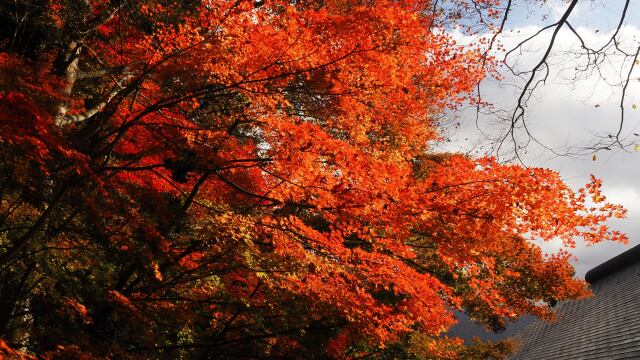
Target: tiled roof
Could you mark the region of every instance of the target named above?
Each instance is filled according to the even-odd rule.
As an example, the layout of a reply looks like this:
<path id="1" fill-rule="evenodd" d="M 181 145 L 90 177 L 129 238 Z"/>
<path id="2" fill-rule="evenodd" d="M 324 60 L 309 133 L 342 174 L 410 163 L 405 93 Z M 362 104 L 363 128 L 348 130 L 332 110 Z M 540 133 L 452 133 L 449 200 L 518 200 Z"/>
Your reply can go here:
<path id="1" fill-rule="evenodd" d="M 557 305 L 558 320 L 554 322 L 535 321 L 515 337 L 521 342 L 517 352 L 510 357 L 511 360 L 576 359 L 640 359 L 640 256 L 638 256 L 639 246 L 595 268 L 600 269 L 586 278 L 592 281 L 593 297 L 581 300 L 563 302 Z"/>
<path id="2" fill-rule="evenodd" d="M 506 322 L 506 328 L 503 332 L 496 333 L 490 330 L 483 325 L 474 321 L 467 315 L 463 312 L 457 311 L 454 314 L 458 322 L 451 327 L 447 335 L 451 337 L 461 338 L 466 343 L 472 343 L 474 338 L 478 338 L 484 341 L 498 341 L 513 336 L 532 322 L 538 319 L 531 315 L 526 315 L 515 322 Z"/>

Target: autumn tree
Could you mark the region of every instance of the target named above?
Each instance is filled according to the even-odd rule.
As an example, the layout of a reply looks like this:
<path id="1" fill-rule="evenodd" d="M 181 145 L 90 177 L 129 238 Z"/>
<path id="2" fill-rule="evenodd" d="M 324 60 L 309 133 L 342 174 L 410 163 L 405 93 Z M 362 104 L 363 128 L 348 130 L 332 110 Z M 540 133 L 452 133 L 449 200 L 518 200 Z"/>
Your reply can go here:
<path id="1" fill-rule="evenodd" d="M 54 359 L 118 358 L 348 358 L 379 354 L 401 342 L 420 358 L 454 358 L 462 352 L 460 340 L 443 336 L 453 321 L 452 310 L 460 308 L 495 330 L 524 313 L 551 316 L 547 304 L 588 294 L 584 282 L 574 278 L 568 250 L 546 256 L 532 240 L 560 239 L 568 249 L 578 237 L 592 244 L 604 240 L 625 241 L 624 236 L 606 227 L 606 219 L 624 216 L 624 209 L 606 202 L 597 179 L 574 192 L 552 171 L 498 163 L 495 159 L 433 153 L 428 144 L 439 140 L 436 115 L 466 101 L 492 61 L 478 46 L 458 46 L 444 28 L 468 7 L 460 0 L 450 12 L 437 11 L 428 0 L 231 1 L 23 0 L 1 2 L 0 105 L 0 195 L 0 349 Z M 483 0 L 478 9 L 490 19 L 498 19 L 496 0 Z"/>

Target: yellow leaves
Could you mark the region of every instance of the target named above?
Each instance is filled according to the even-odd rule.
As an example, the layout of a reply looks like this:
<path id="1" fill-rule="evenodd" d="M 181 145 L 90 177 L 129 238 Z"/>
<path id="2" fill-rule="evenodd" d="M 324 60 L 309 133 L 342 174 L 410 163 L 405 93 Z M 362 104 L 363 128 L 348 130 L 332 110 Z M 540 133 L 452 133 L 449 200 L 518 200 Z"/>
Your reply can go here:
<path id="1" fill-rule="evenodd" d="M 223 290 L 224 284 L 220 276 L 215 275 L 211 275 L 201 280 L 196 287 L 192 290 L 194 295 L 198 298 L 206 299 L 219 292 Z"/>
<path id="2" fill-rule="evenodd" d="M 159 265 L 155 262 L 153 262 L 152 265 L 153 274 L 155 279 L 161 282 L 163 281 L 163 276 L 160 270 L 160 269 Z"/>

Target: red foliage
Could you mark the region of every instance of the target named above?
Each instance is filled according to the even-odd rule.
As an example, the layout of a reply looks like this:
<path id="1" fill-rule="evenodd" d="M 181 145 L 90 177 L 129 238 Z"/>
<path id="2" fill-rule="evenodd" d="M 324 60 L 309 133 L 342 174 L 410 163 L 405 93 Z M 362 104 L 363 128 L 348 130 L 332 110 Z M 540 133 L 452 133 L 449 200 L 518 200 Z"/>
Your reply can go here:
<path id="1" fill-rule="evenodd" d="M 485 73 L 479 48 L 459 46 L 443 29 L 432 29 L 431 1 L 273 1 L 134 2 L 90 1 L 82 5 L 61 1 L 52 3 L 46 18 L 75 44 L 65 64 L 41 54 L 40 66 L 28 65 L 15 54 L 1 53 L 0 62 L 17 64 L 15 81 L 2 83 L 0 98 L 0 146 L 11 159 L 1 166 L 17 178 L 11 185 L 17 199 L 25 187 L 39 195 L 39 201 L 27 201 L 8 221 L 28 225 L 9 234 L 0 257 L 2 267 L 16 258 L 40 264 L 46 282 L 34 287 L 34 309 L 62 306 L 60 313 L 37 313 L 33 337 L 44 355 L 56 358 L 187 356 L 194 353 L 248 356 L 297 356 L 316 349 L 340 358 L 395 343 L 414 330 L 422 333 L 434 353 L 445 352 L 451 341 L 440 336 L 453 322 L 451 308 L 463 308 L 490 326 L 528 312 L 548 316 L 547 302 L 587 295 L 585 283 L 573 278 L 569 252 L 545 256 L 531 240 L 560 240 L 570 249 L 578 237 L 592 244 L 604 240 L 625 241 L 624 236 L 605 227 L 608 218 L 625 216 L 623 208 L 605 202 L 597 179 L 575 193 L 552 171 L 498 163 L 493 159 L 431 153 L 428 143 L 439 140 L 434 117 L 445 108 L 459 106 Z M 68 325 L 47 335 L 59 316 Z M 52 86 L 59 82 L 73 90 L 66 94 Z M 486 1 L 489 13 L 497 1 Z M 2 202 L 2 212 L 15 206 Z M 26 170 L 37 164 L 41 173 Z"/>

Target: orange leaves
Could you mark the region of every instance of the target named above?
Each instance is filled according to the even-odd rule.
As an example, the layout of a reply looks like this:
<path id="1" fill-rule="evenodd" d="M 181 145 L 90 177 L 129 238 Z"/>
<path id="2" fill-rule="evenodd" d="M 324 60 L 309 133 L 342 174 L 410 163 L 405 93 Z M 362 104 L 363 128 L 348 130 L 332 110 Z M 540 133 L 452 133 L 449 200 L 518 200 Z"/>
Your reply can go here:
<path id="1" fill-rule="evenodd" d="M 309 264 L 281 277 L 279 286 L 287 289 L 314 302 L 319 309 L 329 305 L 345 315 L 350 324 L 347 328 L 360 332 L 365 328 L 367 333 L 376 341 L 385 342 L 396 338 L 397 334 L 408 331 L 413 325 L 422 325 L 427 332 L 445 327 L 451 319 L 439 317 L 441 313 L 433 310 L 439 308 L 444 312 L 444 305 L 436 294 L 443 289 L 440 283 L 429 276 L 417 273 L 400 260 L 384 256 L 377 250 L 368 250 L 368 244 L 362 248 L 358 245 L 345 247 L 345 238 L 351 236 L 341 232 L 318 232 L 310 229 L 295 218 L 271 229 L 283 232 L 274 239 L 284 244 L 277 246 L 289 266 L 299 263 Z M 294 242 L 301 242 L 302 247 Z"/>
<path id="2" fill-rule="evenodd" d="M 106 297 L 108 302 L 113 304 L 118 307 L 118 309 L 122 311 L 128 315 L 133 315 L 137 317 L 141 317 L 141 312 L 139 308 L 127 297 L 121 293 L 114 290 L 112 290 L 107 293 Z"/>
<path id="3" fill-rule="evenodd" d="M 586 190 L 574 192 L 563 183 L 557 173 L 543 169 L 527 169 L 513 165 L 502 165 L 489 158 L 474 160 L 454 155 L 443 162 L 425 162 L 428 175 L 419 183 L 423 206 L 435 215 L 419 218 L 415 225 L 417 237 L 410 242 L 416 245 L 417 261 L 427 267 L 434 267 L 441 272 L 444 265 L 452 282 L 453 294 L 461 296 L 463 305 L 479 318 L 487 321 L 492 317 L 509 317 L 526 312 L 548 316 L 546 308 L 535 305 L 535 301 L 553 301 L 586 295 L 586 285 L 582 282 L 574 279 L 569 254 L 566 250 L 545 259 L 537 246 L 529 242 L 536 240 L 562 240 L 566 248 L 571 248 L 579 237 L 590 243 L 606 240 L 624 241 L 624 236 L 607 228 L 606 220 L 624 215 L 624 210 L 617 205 L 605 204 L 590 208 L 586 206 L 586 192 L 597 198 L 602 196 L 599 191 L 600 183 L 593 178 Z M 424 247 L 436 249 L 427 252 Z"/>
<path id="4" fill-rule="evenodd" d="M 68 311 L 67 316 L 76 317 L 80 319 L 83 324 L 87 325 L 92 323 L 93 321 L 89 315 L 86 307 L 75 299 L 69 298 L 68 297 L 62 300 L 65 306 L 66 306 Z"/>
<path id="5" fill-rule="evenodd" d="M 0 339 L 0 356 L 5 359 L 12 360 L 31 360 L 36 358 L 34 357 L 19 351 L 17 351 L 8 346 L 6 342 Z"/>
<path id="6" fill-rule="evenodd" d="M 30 260 L 61 286 L 37 290 L 64 300 L 65 309 L 93 331 L 64 330 L 81 340 L 73 347 L 54 339 L 67 350 L 122 355 L 135 347 L 134 357 L 201 357 L 208 348 L 242 357 L 304 357 L 311 348 L 338 358 L 359 346 L 382 348 L 419 329 L 422 354 L 448 358 L 459 342 L 440 337 L 454 321 L 450 308 L 464 309 L 485 323 L 499 326 L 503 316 L 548 313 L 541 304 L 585 294 L 584 283 L 573 279 L 567 252 L 545 258 L 531 240 L 561 239 L 568 248 L 581 236 L 589 242 L 625 239 L 605 226 L 608 218 L 624 216 L 623 208 L 607 203 L 596 179 L 575 193 L 552 171 L 497 163 L 494 159 L 430 153 L 429 142 L 438 141 L 436 114 L 459 104 L 485 74 L 477 48 L 457 45 L 432 14 L 432 2 L 423 0 L 237 1 L 162 1 L 136 1 L 115 9 L 116 2 L 94 1 L 74 13 L 67 2 L 56 2 L 50 10 L 52 29 L 66 21 L 65 29 L 85 28 L 87 19 L 107 19 L 78 37 L 77 80 L 64 68 L 66 85 L 52 75 L 54 56 L 40 53 L 42 66 L 32 66 L 16 56 L 0 54 L 2 69 L 19 68 L 17 75 L 0 78 L 0 145 L 22 163 L 11 183 L 17 190 L 2 200 L 2 209 L 11 212 L 14 200 L 22 210 L 6 218 L 11 224 L 7 241 L 22 237 L 26 226 L 41 218 L 41 230 L 26 242 L 25 257 L 48 251 Z M 104 100 L 91 117 L 60 129 L 54 122 L 59 104 L 72 104 L 68 114 L 88 111 Z M 68 96 L 59 95 L 60 84 L 73 88 Z M 61 194 L 56 205 L 48 207 L 55 193 Z M 30 171 L 35 160 L 43 172 Z M 85 333 L 108 335 L 92 340 Z M 140 321 L 150 331 L 140 334 Z"/>
<path id="7" fill-rule="evenodd" d="M 158 281 L 162 282 L 163 280 L 163 276 L 160 270 L 160 269 L 159 265 L 155 262 L 153 262 L 152 265 L 153 274 L 155 279 Z"/>
<path id="8" fill-rule="evenodd" d="M 564 184 L 557 173 L 543 169 L 527 169 L 512 165 L 499 165 L 489 158 L 472 161 L 458 157 L 452 160 L 425 180 L 425 184 L 438 184 L 426 189 L 441 206 L 446 206 L 449 211 L 474 219 L 489 222 L 499 231 L 509 229 L 515 234 L 528 235 L 532 238 L 539 237 L 546 240 L 560 238 L 570 246 L 576 237 L 599 233 L 593 238 L 623 240 L 612 232 L 602 231 L 600 225 L 609 218 L 624 216 L 624 210 L 619 206 L 604 204 L 597 208 L 587 209 L 582 189 L 575 193 Z M 603 200 L 599 190 L 599 183 L 594 179 L 588 186 L 588 190 L 596 199 Z M 453 191 L 446 199 L 438 199 L 437 194 L 441 192 Z M 456 178 L 459 170 L 464 177 Z"/>

